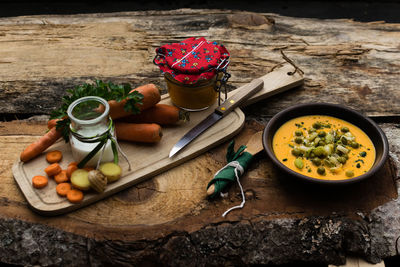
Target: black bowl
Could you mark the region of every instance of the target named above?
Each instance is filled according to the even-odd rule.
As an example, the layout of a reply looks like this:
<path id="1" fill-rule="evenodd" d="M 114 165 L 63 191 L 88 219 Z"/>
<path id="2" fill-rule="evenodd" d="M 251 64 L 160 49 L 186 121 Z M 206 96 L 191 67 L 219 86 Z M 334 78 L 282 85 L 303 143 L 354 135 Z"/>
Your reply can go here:
<path id="1" fill-rule="evenodd" d="M 342 105 L 323 103 L 312 103 L 308 104 L 301 104 L 293 106 L 282 111 L 277 114 L 272 118 L 264 129 L 263 138 L 263 144 L 264 148 L 274 164 L 285 173 L 303 180 L 323 184 L 347 184 L 357 182 L 365 179 L 374 175 L 378 170 L 384 166 L 388 156 L 388 141 L 383 131 L 377 126 L 375 122 L 356 111 Z M 290 119 L 306 115 L 326 115 L 342 119 L 357 126 L 365 132 L 370 138 L 375 146 L 376 154 L 375 162 L 370 170 L 364 174 L 353 178 L 340 180 L 325 180 L 309 177 L 296 172 L 288 168 L 277 159 L 273 151 L 272 143 L 273 137 L 278 128 Z"/>

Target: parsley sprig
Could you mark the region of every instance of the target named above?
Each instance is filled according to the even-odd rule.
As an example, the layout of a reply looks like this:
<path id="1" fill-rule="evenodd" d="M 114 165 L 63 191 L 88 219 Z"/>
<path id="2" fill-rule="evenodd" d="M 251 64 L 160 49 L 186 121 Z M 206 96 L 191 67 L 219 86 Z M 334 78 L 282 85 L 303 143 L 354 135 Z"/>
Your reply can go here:
<path id="1" fill-rule="evenodd" d="M 115 100 L 119 102 L 125 99 L 127 100 L 124 106 L 124 110 L 133 114 L 137 114 L 140 113 L 140 109 L 135 105 L 142 104 L 143 95 L 136 91 L 131 92 L 132 88 L 130 84 L 115 84 L 111 82 L 104 82 L 100 80 L 96 80 L 93 84 L 87 83 L 77 86 L 73 89 L 68 89 L 66 95 L 62 99 L 61 107 L 53 111 L 50 116 L 50 119 L 63 119 L 58 121 L 56 126 L 57 130 L 61 130 L 65 142 L 69 142 L 69 130 L 70 120 L 67 116 L 67 110 L 70 104 L 71 104 L 78 99 L 87 96 L 97 96 L 107 100 Z"/>

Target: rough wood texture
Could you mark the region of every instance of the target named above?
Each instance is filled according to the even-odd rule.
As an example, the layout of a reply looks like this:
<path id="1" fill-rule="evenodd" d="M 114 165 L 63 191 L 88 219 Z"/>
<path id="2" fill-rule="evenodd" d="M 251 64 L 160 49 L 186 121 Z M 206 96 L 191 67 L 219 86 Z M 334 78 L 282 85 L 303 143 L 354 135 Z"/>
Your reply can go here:
<path id="1" fill-rule="evenodd" d="M 0 122 L 0 144 L 3 149 L 0 158 L 0 261 L 25 265 L 144 265 L 164 263 L 170 265 L 225 265 L 276 264 L 298 261 L 343 264 L 347 254 L 356 254 L 374 263 L 396 254 L 396 240 L 400 233 L 400 201 L 398 197 L 400 157 L 400 130 L 395 123 L 380 123 L 390 142 L 390 160 L 376 179 L 340 189 L 314 188 L 283 177 L 273 168 L 263 153 L 259 154 L 242 180 L 246 191 L 247 202 L 243 210 L 232 212 L 225 220 L 220 216 L 227 208 L 240 203 L 239 189 L 235 185 L 230 188 L 228 198 L 209 202 L 205 198 L 205 186 L 215 171 L 224 165 L 225 144 L 180 166 L 91 206 L 66 215 L 49 219 L 37 215 L 29 210 L 11 175 L 11 167 L 23 147 L 43 133 L 45 124 L 33 121 Z M 230 89 L 263 75 L 281 61 L 280 48 L 306 72 L 305 86 L 250 106 L 244 110 L 247 116 L 265 124 L 272 115 L 286 107 L 300 102 L 321 101 L 345 104 L 371 116 L 384 116 L 397 120 L 400 113 L 398 82 L 400 48 L 398 44 L 400 24 L 362 23 L 346 20 L 325 20 L 292 18 L 271 14 L 255 14 L 229 11 L 191 10 L 186 9 L 166 12 L 139 12 L 74 16 L 43 16 L 0 19 L 0 114 L 33 114 L 47 113 L 55 107 L 66 88 L 96 77 L 117 82 L 128 81 L 137 85 L 151 81 L 164 86 L 158 70 L 151 62 L 155 47 L 191 36 L 202 36 L 224 43 L 232 54 Z M 250 134 L 263 127 L 259 123 L 248 122 L 247 127 L 237 138 L 237 144 L 245 143 Z"/>
<path id="2" fill-rule="evenodd" d="M 399 69 L 397 62 L 400 58 L 398 43 L 400 36 L 400 25 L 380 22 L 372 23 L 362 23 L 349 20 L 324 20 L 283 17 L 273 14 L 256 14 L 230 11 L 181 9 L 175 11 L 141 12 L 64 16 L 45 16 L 4 18 L 0 20 L 0 113 L 49 113 L 58 103 L 65 90 L 85 81 L 97 78 L 119 82 L 128 81 L 136 85 L 153 82 L 165 87 L 157 67 L 152 64 L 156 48 L 166 43 L 178 41 L 191 36 L 202 36 L 225 44 L 232 56 L 229 69 L 232 74 L 229 86 L 236 87 L 266 73 L 282 60 L 279 50 L 283 49 L 306 72 L 306 85 L 296 91 L 282 95 L 269 102 L 268 108 L 257 109 L 258 114 L 271 116 L 284 107 L 295 102 L 322 101 L 345 104 L 369 115 L 396 115 L 400 113 L 399 93 L 397 89 Z"/>
<path id="3" fill-rule="evenodd" d="M 244 209 L 230 213 L 226 219 L 220 216 L 226 209 L 241 202 L 237 185 L 230 187 L 228 198 L 211 201 L 205 199 L 205 188 L 212 175 L 225 164 L 226 144 L 180 166 L 97 203 L 66 215 L 50 218 L 42 217 L 29 210 L 13 179 L 10 167 L 22 148 L 37 137 L 33 135 L 45 130 L 45 124 L 37 124 L 34 131 L 27 122 L 16 122 L 1 123 L 0 142 L 5 149 L 1 157 L 0 213 L 1 217 L 0 250 L 1 260 L 8 263 L 31 264 L 90 264 L 94 265 L 115 264 L 133 265 L 150 263 L 175 265 L 192 264 L 194 258 L 197 265 L 238 263 L 245 264 L 273 263 L 277 264 L 293 261 L 313 261 L 338 264 L 343 262 L 347 253 L 354 253 L 374 262 L 394 254 L 393 242 L 400 230 L 397 187 L 393 179 L 397 174 L 389 162 L 377 176 L 364 182 L 347 187 L 332 188 L 316 187 L 301 183 L 278 174 L 263 152 L 256 157 L 242 181 L 246 194 L 247 202 Z M 391 145 L 392 157 L 398 167 L 400 130 L 391 124 L 382 124 L 383 128 L 388 135 Z M 253 121 L 248 123 L 245 129 L 236 139 L 237 145 L 245 143 L 254 132 L 262 129 L 262 125 Z M 18 140 L 9 133 L 18 129 L 23 129 Z"/>

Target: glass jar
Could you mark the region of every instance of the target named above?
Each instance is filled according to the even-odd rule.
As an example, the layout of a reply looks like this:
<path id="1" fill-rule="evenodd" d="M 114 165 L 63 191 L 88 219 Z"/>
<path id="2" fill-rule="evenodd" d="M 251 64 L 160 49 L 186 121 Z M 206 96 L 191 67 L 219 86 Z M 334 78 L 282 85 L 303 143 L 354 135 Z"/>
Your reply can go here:
<path id="1" fill-rule="evenodd" d="M 106 134 L 109 129 L 109 112 L 110 108 L 108 103 L 105 99 L 95 96 L 86 96 L 88 97 L 83 97 L 73 102 L 68 108 L 67 113 L 71 121 L 69 139 L 74 160 L 78 163 L 97 146 L 101 142 L 95 142 L 99 136 Z M 108 162 L 113 161 L 114 158 L 110 140 L 108 140 L 102 153 L 103 148 L 95 154 L 93 158 L 88 161 L 86 166 L 95 167 L 102 152 L 101 162 Z M 115 132 L 110 133 L 115 137 Z"/>
<path id="2" fill-rule="evenodd" d="M 204 110 L 213 105 L 216 101 L 218 97 L 218 92 L 216 91 L 217 75 L 215 75 L 212 79 L 208 80 L 201 81 L 194 84 L 184 84 L 176 80 L 167 72 L 164 76 L 166 82 L 169 95 L 173 104 L 185 110 L 190 111 L 197 111 Z"/>

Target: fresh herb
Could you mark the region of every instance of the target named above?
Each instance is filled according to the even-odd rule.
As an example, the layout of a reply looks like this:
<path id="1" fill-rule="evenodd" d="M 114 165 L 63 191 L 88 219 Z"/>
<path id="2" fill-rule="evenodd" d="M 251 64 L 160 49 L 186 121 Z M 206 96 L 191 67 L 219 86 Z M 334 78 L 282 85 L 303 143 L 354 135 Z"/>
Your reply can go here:
<path id="1" fill-rule="evenodd" d="M 140 113 L 140 109 L 135 104 L 142 104 L 143 95 L 136 91 L 131 92 L 132 88 L 130 84 L 115 84 L 111 82 L 106 83 L 100 80 L 96 80 L 92 85 L 87 83 L 74 87 L 76 88 L 67 90 L 67 94 L 63 97 L 61 107 L 53 111 L 50 116 L 50 119 L 63 119 L 58 121 L 56 126 L 57 130 L 61 130 L 63 138 L 67 143 L 69 140 L 69 130 L 70 120 L 67 116 L 67 110 L 70 104 L 71 104 L 78 99 L 87 96 L 98 96 L 108 101 L 111 100 L 115 100 L 119 102 L 125 99 L 127 100 L 124 106 L 124 110 L 133 114 L 137 114 Z"/>

